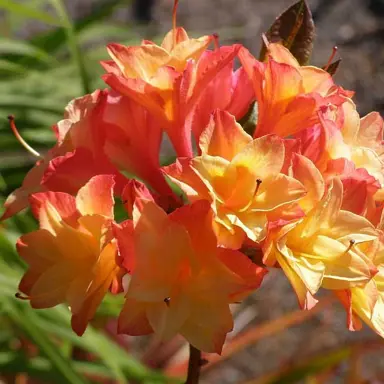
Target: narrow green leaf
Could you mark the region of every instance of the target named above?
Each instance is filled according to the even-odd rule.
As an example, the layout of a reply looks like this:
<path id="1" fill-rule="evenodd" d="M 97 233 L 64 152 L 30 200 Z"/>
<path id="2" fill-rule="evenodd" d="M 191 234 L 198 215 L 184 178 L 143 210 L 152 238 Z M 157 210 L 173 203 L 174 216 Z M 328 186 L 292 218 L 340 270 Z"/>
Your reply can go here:
<path id="1" fill-rule="evenodd" d="M 258 119 L 258 106 L 257 102 L 255 102 L 250 105 L 248 110 L 247 112 L 238 122 L 249 135 L 253 136 L 254 132 L 255 132 Z"/>
<path id="2" fill-rule="evenodd" d="M 73 366 L 62 354 L 59 348 L 52 343 L 45 332 L 41 329 L 39 330 L 36 326 L 38 323 L 37 314 L 32 310 L 24 305 L 17 303 L 15 299 L 4 298 L 3 300 L 7 300 L 5 304 L 6 312 L 13 322 L 19 326 L 25 333 L 28 338 L 38 346 L 41 353 L 51 362 L 52 366 L 63 379 L 63 381 L 72 384 L 83 384 L 87 383 L 87 380 L 83 379 L 76 371 Z"/>
<path id="3" fill-rule="evenodd" d="M 32 378 L 35 378 L 47 381 L 53 383 L 57 383 L 60 379 L 52 368 L 52 366 L 48 359 L 37 357 L 32 359 L 24 357 L 21 353 L 11 352 L 0 352 L 0 371 L 4 374 L 12 374 L 24 372 Z M 72 361 L 71 363 L 77 372 L 79 372 L 83 375 L 92 376 L 105 379 L 114 379 L 114 377 L 107 368 L 99 364 L 84 362 Z M 62 379 L 61 382 L 64 384 L 68 382 Z"/>
<path id="4" fill-rule="evenodd" d="M 7 60 L 0 59 L 0 71 L 4 72 L 8 72 L 11 74 L 22 74 L 26 72 L 27 70 L 24 66 L 17 64 L 11 61 Z"/>
<path id="5" fill-rule="evenodd" d="M 48 99 L 43 99 L 39 98 L 38 100 L 32 97 L 25 96 L 21 95 L 4 94 L 0 96 L 0 108 L 6 109 L 8 112 L 7 114 L 13 113 L 14 111 L 26 109 L 31 109 L 46 112 L 54 113 L 58 115 L 63 115 L 64 108 L 56 102 Z"/>
<path id="6" fill-rule="evenodd" d="M 311 12 L 306 0 L 299 0 L 280 15 L 270 27 L 266 34 L 268 41 L 273 42 L 280 42 L 287 48 L 288 48 L 301 65 L 304 65 L 308 63 L 313 47 L 313 43 L 315 32 L 315 27 Z M 260 60 L 265 60 L 266 54 L 266 47 L 263 41 L 260 56 Z"/>
<path id="7" fill-rule="evenodd" d="M 127 5 L 131 0 L 103 0 L 93 4 L 94 8 L 93 12 L 88 16 L 74 22 L 74 29 L 76 33 L 84 31 L 94 24 L 99 24 L 110 16 L 118 6 L 122 4 Z M 31 39 L 32 44 L 42 49 L 45 49 L 50 52 L 56 52 L 61 48 L 62 48 L 66 41 L 66 32 L 62 29 L 55 29 L 57 30 L 46 32 L 48 33 L 36 36 Z"/>
<path id="8" fill-rule="evenodd" d="M 12 0 L 0 0 L 0 8 L 4 9 L 20 16 L 26 17 L 26 18 L 38 20 L 47 24 L 56 25 L 54 26 L 60 25 L 60 21 L 49 14 L 45 12 L 31 7 L 16 1 Z"/>
<path id="9" fill-rule="evenodd" d="M 53 5 L 56 10 L 61 21 L 62 26 L 65 30 L 68 44 L 70 48 L 72 56 L 77 65 L 83 88 L 83 92 L 88 95 L 91 91 L 88 74 L 86 68 L 84 58 L 82 54 L 81 49 L 78 43 L 76 34 L 74 26 L 71 21 L 65 7 L 64 3 L 60 0 L 50 0 L 51 4 Z"/>
<path id="10" fill-rule="evenodd" d="M 7 38 L 0 38 L 0 55 L 8 55 L 10 54 L 26 56 L 45 63 L 51 65 L 57 65 L 58 63 L 56 59 L 43 50 L 28 43 L 19 40 Z"/>

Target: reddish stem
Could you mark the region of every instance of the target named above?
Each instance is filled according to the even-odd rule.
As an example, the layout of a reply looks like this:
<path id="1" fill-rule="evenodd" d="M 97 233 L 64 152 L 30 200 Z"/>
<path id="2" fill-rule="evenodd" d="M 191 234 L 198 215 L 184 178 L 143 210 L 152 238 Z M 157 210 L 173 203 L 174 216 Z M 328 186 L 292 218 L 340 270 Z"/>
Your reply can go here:
<path id="1" fill-rule="evenodd" d="M 188 374 L 187 379 L 185 384 L 198 384 L 199 382 L 200 373 L 201 365 L 201 351 L 190 345 L 190 353 L 188 367 Z"/>

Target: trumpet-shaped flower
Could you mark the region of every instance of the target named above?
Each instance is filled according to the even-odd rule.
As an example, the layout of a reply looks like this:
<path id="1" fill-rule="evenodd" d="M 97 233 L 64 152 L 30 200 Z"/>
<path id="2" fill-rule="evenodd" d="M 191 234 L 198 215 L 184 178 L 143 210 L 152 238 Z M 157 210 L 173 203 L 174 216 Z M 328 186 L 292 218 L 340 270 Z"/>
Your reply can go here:
<path id="1" fill-rule="evenodd" d="M 271 266 L 278 263 L 290 281 L 297 294 L 300 305 L 304 308 L 310 308 L 315 302 L 313 297 L 320 287 L 332 290 L 340 290 L 365 286 L 378 271 L 372 262 L 373 252 L 372 244 L 377 238 L 377 232 L 371 223 L 365 218 L 341 209 L 343 194 L 343 187 L 341 182 L 338 178 L 334 178 L 324 198 L 301 220 L 288 224 L 282 228 L 271 229 L 265 247 L 264 263 Z"/>
<path id="2" fill-rule="evenodd" d="M 354 287 L 350 289 L 336 292 L 338 297 L 347 311 L 347 325 L 350 330 L 360 330 L 362 320 L 382 337 L 384 337 L 384 252 L 383 233 L 380 229 L 378 241 L 373 245 L 377 250 L 372 260 L 379 272 L 365 286 L 359 287 Z"/>
<path id="3" fill-rule="evenodd" d="M 179 333 L 185 337 L 195 347 L 204 351 L 220 353 L 227 333 L 232 330 L 233 322 L 228 304 L 238 300 L 259 286 L 266 271 L 254 264 L 242 253 L 217 247 L 216 237 L 212 229 L 212 214 L 208 202 L 200 201 L 178 209 L 168 216 L 152 201 L 146 200 L 134 207 L 133 222 L 125 222 L 115 228 L 121 255 L 131 272 L 124 308 L 120 314 L 118 328 L 119 332 L 134 335 L 140 335 L 155 332 L 161 339 L 166 340 Z"/>
<path id="4" fill-rule="evenodd" d="M 239 53 L 239 57 L 253 84 L 258 106 L 258 119 L 254 137 L 260 137 L 267 134 L 274 133 L 284 137 L 294 134 L 317 123 L 319 118 L 317 112 L 320 107 L 331 103 L 338 105 L 343 103 L 344 99 L 334 92 L 333 87 L 334 83 L 330 75 L 324 70 L 310 66 L 301 67 L 288 50 L 279 44 L 268 44 L 269 57 L 266 63 L 260 62 L 253 57 L 246 48 L 242 48 Z"/>
<path id="5" fill-rule="evenodd" d="M 240 47 L 238 44 L 228 47 L 223 46 L 213 51 L 205 51 L 198 61 L 192 60 L 187 61 L 185 69 L 181 72 L 168 65 L 161 66 L 154 75 L 151 83 L 140 77 L 129 77 L 121 71 L 111 70 L 110 66 L 104 66 L 109 73 L 102 77 L 108 85 L 121 94 L 129 97 L 146 108 L 152 115 L 156 117 L 163 128 L 167 133 L 176 151 L 179 156 L 192 156 L 192 148 L 190 127 L 185 124 L 185 120 L 197 102 L 202 92 L 221 70 L 227 66 L 235 57 Z"/>
<path id="6" fill-rule="evenodd" d="M 20 290 L 30 302 L 33 308 L 49 308 L 61 303 L 69 304 L 72 314 L 72 327 L 77 334 L 81 335 L 85 330 L 88 322 L 94 315 L 97 308 L 108 290 L 118 291 L 120 269 L 116 261 L 116 245 L 111 235 L 111 223 L 113 219 L 113 190 L 114 182 L 112 176 L 101 175 L 93 177 L 87 184 L 80 189 L 76 197 L 60 192 L 43 192 L 32 195 L 31 200 L 32 210 L 39 220 L 41 229 L 22 236 L 17 243 L 17 249 L 20 256 L 25 260 L 29 267 L 22 279 L 19 286 Z"/>
<path id="7" fill-rule="evenodd" d="M 118 174 L 117 170 L 110 162 L 103 152 L 104 138 L 102 115 L 108 93 L 98 90 L 93 93 L 71 101 L 66 108 L 64 118 L 53 127 L 57 140 L 56 144 L 45 156 L 38 160 L 36 164 L 26 176 L 21 187 L 15 190 L 7 199 L 4 205 L 6 209 L 1 219 L 6 219 L 28 206 L 30 194 L 48 190 L 68 192 L 73 194 L 93 176 L 99 174 L 116 174 L 116 180 L 119 186 L 124 182 L 124 178 Z"/>
<path id="8" fill-rule="evenodd" d="M 214 227 L 220 244 L 230 248 L 240 248 L 246 238 L 257 243 L 265 237 L 268 219 L 268 215 L 280 207 L 287 206 L 303 197 L 306 193 L 304 186 L 297 180 L 280 172 L 284 164 L 285 148 L 283 140 L 276 136 L 270 135 L 253 140 L 242 128 L 228 112 L 216 111 L 208 126 L 201 136 L 200 141 L 201 156 L 190 159 L 178 159 L 177 163 L 165 168 L 165 172 L 181 187 L 191 201 L 206 200 L 210 202 L 215 214 Z"/>

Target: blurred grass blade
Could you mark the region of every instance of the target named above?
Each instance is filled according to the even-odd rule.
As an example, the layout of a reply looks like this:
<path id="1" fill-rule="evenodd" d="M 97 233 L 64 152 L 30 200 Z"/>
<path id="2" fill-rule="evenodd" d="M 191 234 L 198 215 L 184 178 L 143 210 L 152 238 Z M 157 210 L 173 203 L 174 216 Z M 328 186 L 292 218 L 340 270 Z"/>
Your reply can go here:
<path id="1" fill-rule="evenodd" d="M 38 315 L 32 310 L 26 308 L 24 302 L 24 309 L 21 304 L 17 303 L 16 300 L 8 297 L 5 304 L 8 316 L 12 319 L 12 321 L 20 327 L 25 333 L 28 338 L 37 345 L 40 351 L 51 363 L 57 372 L 67 383 L 74 384 L 84 384 L 88 382 L 80 376 L 74 369 L 73 367 L 61 352 L 61 351 L 56 345 L 52 343 L 43 330 L 39 330 L 36 326 L 38 322 Z"/>
<path id="2" fill-rule="evenodd" d="M 384 347 L 384 345 L 381 339 L 372 339 L 363 341 L 351 343 L 331 350 L 321 352 L 307 358 L 301 359 L 295 364 L 286 365 L 279 370 L 279 369 L 269 374 L 264 375 L 256 379 L 246 381 L 241 384 L 291 384 L 300 382 L 309 377 L 318 375 L 322 373 L 330 371 L 346 360 L 357 354 L 360 354 L 368 351 L 380 349 Z"/>
<path id="3" fill-rule="evenodd" d="M 27 358 L 20 353 L 12 352 L 0 352 L 0 372 L 3 374 L 16 374 L 22 372 L 26 373 L 32 379 L 38 379 L 53 383 L 58 383 L 59 378 L 52 372 L 52 368 L 49 360 L 41 357 L 31 358 Z M 84 375 L 97 378 L 98 380 L 103 379 L 115 379 L 114 375 L 105 367 L 99 364 L 88 362 L 72 361 L 71 363 L 77 371 Z M 65 380 L 61 380 L 63 384 L 68 382 Z"/>
<path id="4" fill-rule="evenodd" d="M 36 9 L 15 1 L 13 0 L 0 0 L 0 9 L 4 9 L 18 15 L 28 18 L 37 20 L 51 25 L 56 25 L 54 26 L 60 25 L 60 20 L 51 16 L 50 14 Z"/>
<path id="5" fill-rule="evenodd" d="M 0 55 L 7 55 L 11 54 L 25 57 L 26 56 L 47 64 L 52 65 L 57 65 L 58 63 L 56 59 L 40 48 L 36 47 L 29 43 L 14 39 L 4 38 L 0 38 Z"/>
<path id="6" fill-rule="evenodd" d="M 11 95 L 0 95 L 0 108 L 8 109 L 9 113 L 13 113 L 13 110 L 17 110 L 32 109 L 36 111 L 48 112 L 60 115 L 63 115 L 64 108 L 59 106 L 58 103 L 51 100 L 43 99 L 39 98 L 38 100 L 32 97 L 25 96 L 19 95 Z"/>
<path id="7" fill-rule="evenodd" d="M 227 359 L 234 354 L 237 353 L 245 348 L 258 342 L 264 338 L 285 330 L 289 327 L 302 323 L 335 301 L 335 297 L 332 296 L 322 299 L 315 307 L 308 311 L 298 310 L 263 324 L 258 324 L 246 331 L 240 334 L 228 342 L 224 347 L 222 356 L 214 355 L 209 357 L 209 363 L 202 368 L 207 370 L 217 363 L 219 363 Z"/>
<path id="8" fill-rule="evenodd" d="M 51 3 L 55 9 L 61 21 L 61 26 L 65 29 L 67 40 L 73 59 L 77 66 L 82 84 L 84 94 L 89 94 L 91 90 L 89 78 L 86 68 L 85 64 L 84 57 L 78 44 L 76 33 L 74 27 L 65 7 L 65 4 L 60 0 L 50 0 Z"/>
<path id="9" fill-rule="evenodd" d="M 111 15 L 118 5 L 122 4 L 127 5 L 131 0 L 103 0 L 95 3 L 93 12 L 88 16 L 74 22 L 73 27 L 76 33 L 88 29 L 90 26 L 99 24 Z M 59 49 L 62 48 L 66 41 L 66 32 L 62 29 L 58 29 L 31 38 L 31 43 L 41 49 L 45 49 L 50 52 L 55 52 Z"/>
<path id="10" fill-rule="evenodd" d="M 0 59 L 0 72 L 5 72 L 17 74 L 22 74 L 27 72 L 27 68 L 26 68 L 23 66 L 15 63 L 11 61 Z"/>
<path id="11" fill-rule="evenodd" d="M 62 339 L 70 340 L 73 344 L 78 346 L 100 357 L 100 358 L 113 374 L 115 378 L 124 383 L 126 377 L 138 381 L 150 380 L 161 383 L 168 383 L 169 379 L 162 375 L 152 371 L 146 367 L 130 355 L 101 332 L 98 331 L 90 325 L 84 335 L 80 338 L 72 331 L 68 325 L 70 322 L 70 317 L 69 313 L 64 307 L 60 306 L 46 312 L 46 319 L 41 319 L 41 327 L 46 330 Z"/>
<path id="12" fill-rule="evenodd" d="M 352 352 L 352 347 L 345 347 L 339 348 L 324 354 L 324 352 L 288 368 L 285 367 L 270 374 L 257 379 L 251 380 L 241 384 L 291 384 L 300 382 L 306 378 L 334 368 L 340 364 L 350 356 Z"/>

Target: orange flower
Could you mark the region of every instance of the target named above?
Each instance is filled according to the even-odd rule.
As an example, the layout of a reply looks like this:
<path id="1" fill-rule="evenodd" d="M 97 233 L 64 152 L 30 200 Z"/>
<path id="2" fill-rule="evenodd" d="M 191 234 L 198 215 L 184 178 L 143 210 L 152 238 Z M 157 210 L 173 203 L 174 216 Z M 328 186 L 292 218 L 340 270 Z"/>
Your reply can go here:
<path id="1" fill-rule="evenodd" d="M 269 233 L 265 246 L 264 263 L 270 266 L 279 264 L 295 289 L 301 307 L 309 308 L 315 304 L 314 296 L 320 287 L 332 290 L 339 290 L 365 286 L 377 272 L 377 268 L 372 264 L 372 249 L 371 245 L 377 238 L 377 232 L 370 222 L 362 217 L 347 211 L 340 210 L 343 194 L 343 187 L 341 182 L 338 178 L 334 178 L 328 191 L 320 202 L 301 220 L 288 224 L 282 228 L 272 229 Z"/>
<path id="2" fill-rule="evenodd" d="M 242 253 L 217 247 L 217 241 L 212 229 L 212 213 L 207 202 L 201 201 L 178 209 L 169 216 L 152 201 L 145 199 L 133 211 L 133 224 L 127 221 L 115 227 L 120 252 L 125 264 L 132 272 L 127 291 L 125 304 L 119 318 L 118 332 L 133 335 L 140 335 L 154 332 L 163 340 L 167 340 L 179 333 L 198 349 L 208 352 L 220 353 L 227 333 L 232 330 L 233 324 L 229 304 L 242 298 L 251 291 L 259 286 L 266 271 L 255 265 Z"/>
<path id="3" fill-rule="evenodd" d="M 350 330 L 359 330 L 362 325 L 360 319 L 364 321 L 369 326 L 382 337 L 384 337 L 384 242 L 383 233 L 380 229 L 378 241 L 371 247 L 378 250 L 374 252 L 372 260 L 379 272 L 365 286 L 359 287 L 354 287 L 348 290 L 339 291 L 335 292 L 346 309 L 348 314 L 347 325 Z M 383 228 L 381 223 L 380 228 Z"/>
<path id="4" fill-rule="evenodd" d="M 89 320 L 93 317 L 98 306 L 109 289 L 115 291 L 119 290 L 118 274 L 120 269 L 116 263 L 116 246 L 111 236 L 111 223 L 113 219 L 113 176 L 94 176 L 85 186 L 81 188 L 75 198 L 65 193 L 57 192 L 45 192 L 32 195 L 31 200 L 31 208 L 40 221 L 40 229 L 22 236 L 17 244 L 18 253 L 27 263 L 29 267 L 22 279 L 19 286 L 20 291 L 29 299 L 33 308 L 49 308 L 61 303 L 68 303 L 72 313 L 72 327 L 78 335 L 83 334 Z"/>
<path id="5" fill-rule="evenodd" d="M 3 220 L 12 216 L 29 205 L 29 196 L 34 193 L 50 190 L 67 192 L 73 194 L 93 176 L 97 174 L 117 174 L 117 170 L 110 162 L 103 152 L 104 136 L 102 121 L 102 115 L 107 95 L 104 91 L 97 90 L 91 94 L 72 100 L 65 109 L 64 118 L 53 127 L 57 141 L 54 147 L 48 151 L 46 155 L 37 161 L 34 167 L 29 171 L 20 187 L 10 194 L 4 205 L 6 209 L 1 218 Z M 122 178 L 120 174 L 116 181 L 120 184 Z"/>
<path id="6" fill-rule="evenodd" d="M 244 47 L 240 50 L 239 57 L 254 86 L 258 108 L 258 121 L 254 136 L 259 137 L 271 133 L 275 133 L 282 137 L 294 134 L 318 122 L 317 112 L 320 106 L 331 104 L 339 104 L 344 101 L 333 88 L 334 83 L 330 75 L 322 69 L 310 66 L 301 67 L 288 50 L 278 43 L 268 45 L 269 54 L 267 63 L 258 62 Z"/>
<path id="7" fill-rule="evenodd" d="M 306 193 L 304 186 L 298 180 L 280 173 L 284 163 L 285 149 L 283 140 L 276 136 L 270 135 L 253 140 L 242 128 L 229 113 L 222 111 L 216 111 L 207 128 L 200 137 L 200 148 L 203 155 L 190 159 L 178 159 L 177 163 L 165 168 L 165 172 L 181 187 L 191 201 L 204 199 L 209 201 L 215 214 L 214 227 L 220 244 L 230 248 L 240 248 L 246 238 L 258 242 L 265 238 L 268 215 L 278 208 L 289 205 L 303 197 Z"/>
<path id="8" fill-rule="evenodd" d="M 197 102 L 200 95 L 212 79 L 234 59 L 240 47 L 238 44 L 228 47 L 223 46 L 213 51 L 206 51 L 198 61 L 188 59 L 184 72 L 178 72 L 175 68 L 168 65 L 161 66 L 150 78 L 140 77 L 131 77 L 130 73 L 126 74 L 120 70 L 113 69 L 109 66 L 104 66 L 109 73 L 103 76 L 104 81 L 122 95 L 128 96 L 144 107 L 155 116 L 168 135 L 176 151 L 179 156 L 192 156 L 191 130 L 185 123 L 186 117 Z M 145 67 L 145 58 L 138 56 L 137 60 L 144 60 L 139 65 Z"/>

